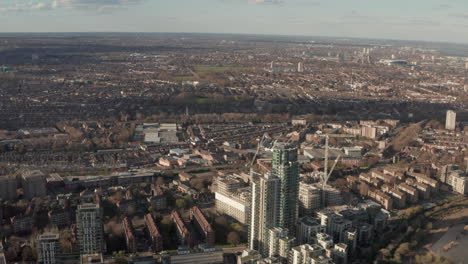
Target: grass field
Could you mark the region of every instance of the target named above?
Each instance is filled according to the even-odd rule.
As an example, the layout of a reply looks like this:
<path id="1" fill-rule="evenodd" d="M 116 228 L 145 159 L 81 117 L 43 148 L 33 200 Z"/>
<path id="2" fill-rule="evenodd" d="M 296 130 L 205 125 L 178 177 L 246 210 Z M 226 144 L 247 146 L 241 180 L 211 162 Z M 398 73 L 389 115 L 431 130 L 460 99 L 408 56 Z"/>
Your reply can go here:
<path id="1" fill-rule="evenodd" d="M 194 81 L 192 80 L 197 79 L 192 75 L 188 75 L 186 76 L 176 76 L 175 75 L 174 80 L 179 81 Z"/>
<path id="2" fill-rule="evenodd" d="M 246 67 L 224 66 L 212 66 L 202 65 L 198 65 L 194 67 L 196 72 L 219 72 L 236 71 L 240 71 L 250 69 Z"/>

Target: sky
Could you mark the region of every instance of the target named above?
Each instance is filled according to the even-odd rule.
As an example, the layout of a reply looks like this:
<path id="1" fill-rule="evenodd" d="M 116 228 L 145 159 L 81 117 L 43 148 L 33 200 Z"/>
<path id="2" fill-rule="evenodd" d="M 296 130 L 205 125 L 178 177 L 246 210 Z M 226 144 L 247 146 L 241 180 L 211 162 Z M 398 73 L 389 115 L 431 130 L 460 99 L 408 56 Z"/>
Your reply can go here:
<path id="1" fill-rule="evenodd" d="M 235 33 L 316 36 L 353 37 L 434 41 L 468 43 L 468 0 L 0 0 L 0 32 L 185 32 L 208 33 Z"/>

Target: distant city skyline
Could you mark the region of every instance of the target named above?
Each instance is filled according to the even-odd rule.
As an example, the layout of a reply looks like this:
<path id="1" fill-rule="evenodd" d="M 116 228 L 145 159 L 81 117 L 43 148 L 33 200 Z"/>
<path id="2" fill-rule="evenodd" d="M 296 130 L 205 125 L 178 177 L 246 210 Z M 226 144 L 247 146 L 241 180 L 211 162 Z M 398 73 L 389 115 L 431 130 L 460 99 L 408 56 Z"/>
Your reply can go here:
<path id="1" fill-rule="evenodd" d="M 459 43 L 468 43 L 468 2 L 463 0 L 421 0 L 405 1 L 401 0 L 389 1 L 355 0 L 228 0 L 62 0 L 3 0 L 0 7 L 0 32 L 176 32 L 199 33 L 234 33 L 317 36 L 371 38 L 452 42 Z"/>

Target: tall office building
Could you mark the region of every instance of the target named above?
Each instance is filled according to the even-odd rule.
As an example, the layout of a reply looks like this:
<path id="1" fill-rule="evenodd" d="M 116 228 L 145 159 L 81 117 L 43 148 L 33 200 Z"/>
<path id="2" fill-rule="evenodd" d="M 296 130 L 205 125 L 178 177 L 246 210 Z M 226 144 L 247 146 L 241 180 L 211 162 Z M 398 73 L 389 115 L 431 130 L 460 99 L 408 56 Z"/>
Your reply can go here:
<path id="1" fill-rule="evenodd" d="M 298 209 L 298 200 L 299 178 L 297 156 L 297 149 L 289 144 L 277 143 L 273 149 L 272 169 L 270 173 L 266 173 L 260 174 L 252 171 L 251 180 L 251 210 L 249 230 L 249 249 L 258 251 L 263 257 L 271 257 L 271 243 L 279 243 L 279 240 L 271 237 L 271 230 L 280 230 L 284 241 L 291 241 L 288 235 L 294 234 L 297 219 Z"/>
<path id="2" fill-rule="evenodd" d="M 453 110 L 448 110 L 446 114 L 446 123 L 445 128 L 448 130 L 455 130 L 456 124 L 456 112 L 452 111 Z"/>
<path id="3" fill-rule="evenodd" d="M 279 220 L 279 227 L 288 229 L 290 235 L 291 234 L 295 233 L 295 228 L 298 216 L 298 204 L 299 182 L 299 167 L 297 157 L 297 148 L 289 144 L 283 143 L 277 143 L 273 149 L 272 172 L 273 175 L 280 179 L 280 197 Z"/>
<path id="4" fill-rule="evenodd" d="M 90 203 L 86 204 L 79 205 L 76 215 L 77 228 L 78 238 L 79 241 L 81 254 L 87 254 L 104 253 L 104 240 L 103 219 L 103 215 L 102 208 L 97 204 L 93 204 Z"/>
<path id="5" fill-rule="evenodd" d="M 59 243 L 59 235 L 55 233 L 44 233 L 38 237 L 37 244 L 38 259 L 38 263 L 45 264 L 55 264 L 59 263 L 60 248 Z"/>

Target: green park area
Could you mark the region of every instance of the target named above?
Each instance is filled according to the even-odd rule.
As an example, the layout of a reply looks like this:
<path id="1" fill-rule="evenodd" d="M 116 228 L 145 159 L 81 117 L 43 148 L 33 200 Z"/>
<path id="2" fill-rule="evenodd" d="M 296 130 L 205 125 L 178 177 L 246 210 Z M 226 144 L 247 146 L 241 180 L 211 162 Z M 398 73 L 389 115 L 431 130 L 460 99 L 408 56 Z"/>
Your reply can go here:
<path id="1" fill-rule="evenodd" d="M 194 67 L 196 72 L 220 72 L 239 71 L 247 70 L 250 68 L 246 67 L 228 66 L 214 66 L 202 65 L 198 65 Z"/>

